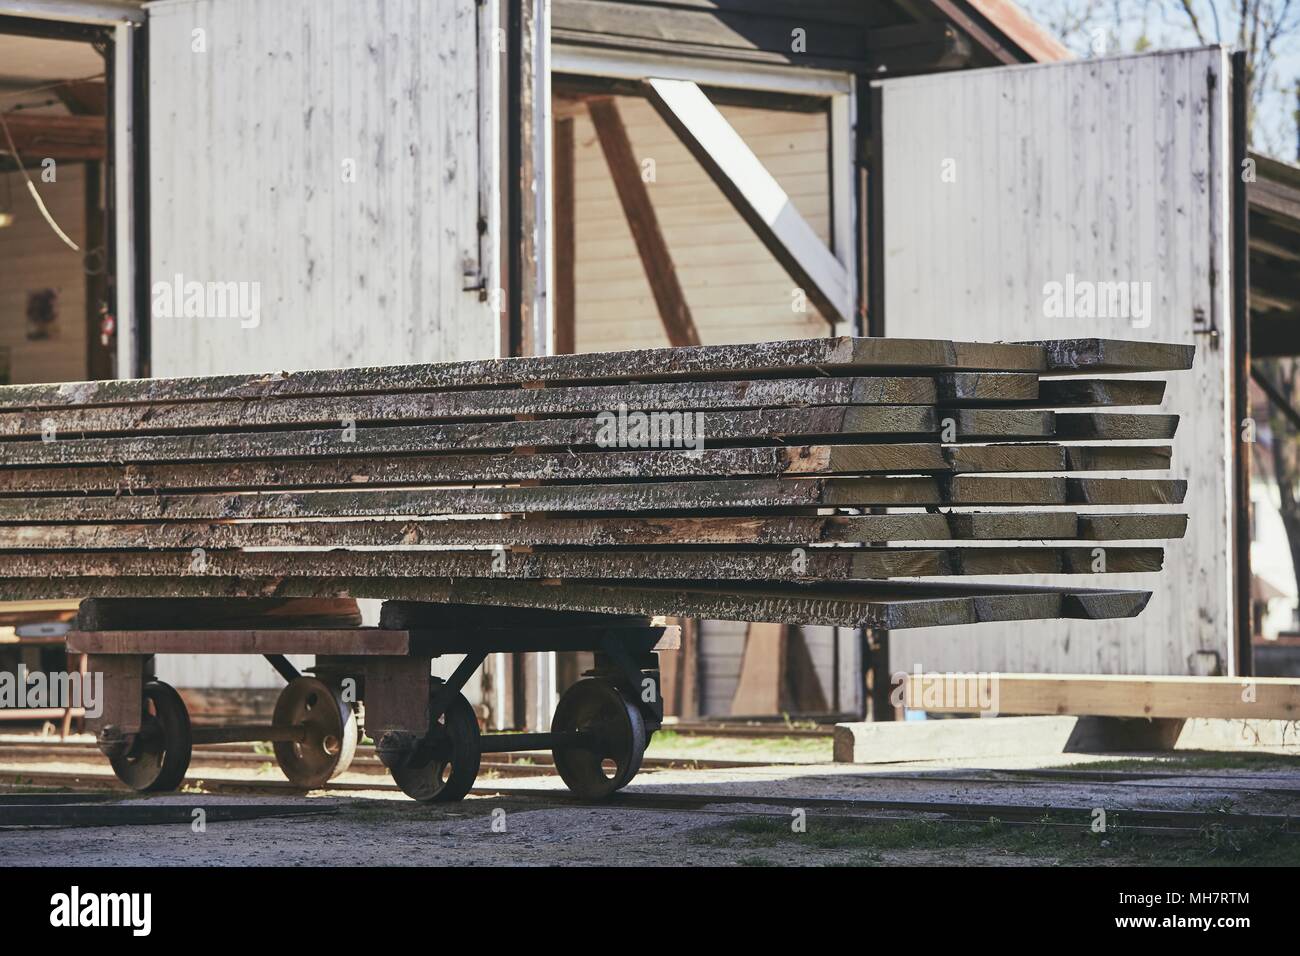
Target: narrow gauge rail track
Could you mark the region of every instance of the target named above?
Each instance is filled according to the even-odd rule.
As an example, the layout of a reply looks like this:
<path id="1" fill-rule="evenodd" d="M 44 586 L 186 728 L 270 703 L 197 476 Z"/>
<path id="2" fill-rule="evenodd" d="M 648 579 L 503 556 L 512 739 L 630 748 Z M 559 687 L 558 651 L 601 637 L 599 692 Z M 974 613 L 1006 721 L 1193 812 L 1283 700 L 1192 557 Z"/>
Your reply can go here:
<path id="1" fill-rule="evenodd" d="M 976 776 L 963 772 L 931 771 L 863 774 L 872 781 L 989 786 L 1051 787 L 1071 782 L 1133 788 L 1291 794 L 1300 796 L 1300 780 L 1282 780 L 1268 775 L 1245 772 L 1232 774 L 1192 772 L 1180 780 L 1178 771 L 1112 770 L 1095 771 L 1084 768 L 1012 768 L 987 771 L 997 776 Z M 33 742 L 0 744 L 0 762 L 50 763 L 68 759 L 101 760 L 101 755 L 94 744 Z M 817 765 L 799 761 L 753 760 L 730 760 L 688 757 L 645 757 L 641 770 L 700 769 L 744 770 L 805 765 L 814 776 Z M 273 762 L 271 755 L 257 753 L 244 743 L 195 746 L 192 761 L 195 767 L 230 769 Z M 523 752 L 481 762 L 480 771 L 504 777 L 529 777 L 555 773 L 551 754 Z M 349 772 L 387 775 L 387 770 L 373 754 L 373 747 L 361 746 Z"/>
<path id="2" fill-rule="evenodd" d="M 1094 807 L 943 801 L 915 801 L 890 799 L 760 796 L 748 794 L 623 792 L 596 806 L 560 790 L 482 786 L 469 791 L 476 797 L 494 797 L 533 808 L 564 806 L 708 813 L 726 816 L 783 816 L 782 811 L 800 809 L 825 815 L 872 822 L 895 823 L 918 819 L 949 823 L 985 824 L 995 820 L 1007 826 L 1086 828 L 1093 821 Z M 1188 836 L 1213 828 L 1227 830 L 1265 829 L 1283 836 L 1300 836 L 1300 817 L 1280 814 L 1244 814 L 1212 811 L 1106 807 L 1109 829 L 1173 836 Z M 16 786 L 99 786 L 130 793 L 112 774 L 100 772 L 34 772 L 13 783 L 2 780 L 11 770 L 0 774 L 0 793 Z M 302 794 L 300 789 L 287 782 L 222 778 L 200 780 L 204 792 L 236 794 Z M 325 790 L 346 792 L 398 790 L 392 783 L 332 782 Z"/>

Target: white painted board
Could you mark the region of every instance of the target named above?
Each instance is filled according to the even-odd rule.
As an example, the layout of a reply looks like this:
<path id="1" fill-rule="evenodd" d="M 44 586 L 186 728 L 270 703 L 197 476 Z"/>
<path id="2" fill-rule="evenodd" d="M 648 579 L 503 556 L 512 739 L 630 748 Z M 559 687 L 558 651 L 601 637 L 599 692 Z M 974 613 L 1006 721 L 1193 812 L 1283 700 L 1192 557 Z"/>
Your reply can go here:
<path id="1" fill-rule="evenodd" d="M 1151 588 L 1155 596 L 1138 619 L 1107 622 L 1033 622 L 893 632 L 893 669 L 1067 673 L 1187 674 L 1197 651 L 1216 651 L 1226 673 L 1233 673 L 1232 502 L 1231 315 L 1229 77 L 1226 51 L 1210 48 L 1083 61 L 982 70 L 879 82 L 883 158 L 885 331 L 889 335 L 994 341 L 1093 336 L 1194 343 L 1199 347 L 1193 371 L 1170 375 L 1163 411 L 1181 414 L 1170 476 L 1190 481 L 1185 509 L 1192 517 L 1186 538 L 1169 544 L 1162 574 L 1098 576 L 1089 585 Z M 1152 293 L 1150 316 L 1064 317 L 1045 313 L 1045 289 L 1072 276 L 1077 294 L 1081 282 L 1145 282 Z M 1063 578 L 1016 578 L 1027 583 L 1066 583 Z M 1196 329 L 1218 328 L 1218 344 Z"/>

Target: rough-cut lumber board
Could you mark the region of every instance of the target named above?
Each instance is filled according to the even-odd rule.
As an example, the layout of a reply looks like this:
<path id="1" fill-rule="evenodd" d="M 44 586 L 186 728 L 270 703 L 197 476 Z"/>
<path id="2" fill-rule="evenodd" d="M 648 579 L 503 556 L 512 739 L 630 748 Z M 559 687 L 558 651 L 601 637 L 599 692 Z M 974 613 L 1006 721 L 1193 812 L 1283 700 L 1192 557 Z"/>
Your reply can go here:
<path id="1" fill-rule="evenodd" d="M 636 247 L 670 345 L 677 347 L 701 345 L 701 341 L 644 180 L 640 163 L 634 152 L 615 99 L 611 97 L 600 97 L 587 100 L 588 110 L 629 229 Z"/>
<path id="2" fill-rule="evenodd" d="M 370 655 L 403 656 L 411 652 L 410 636 L 408 631 L 353 627 L 327 627 L 323 628 L 231 629 L 170 629 L 75 630 L 67 635 L 68 651 L 106 655 L 129 654 L 242 654 L 255 655 L 309 653 L 324 655 L 366 656 Z"/>
<path id="3" fill-rule="evenodd" d="M 581 551 L 497 552 L 478 550 L 320 551 L 205 551 L 198 564 L 192 552 L 73 552 L 0 554 L 0 578 L 33 578 L 45 576 L 166 578 L 191 575 L 221 577 L 377 577 L 550 579 L 731 580 L 752 581 L 839 581 L 959 575 L 1135 573 L 1160 570 L 1164 553 L 1159 548 L 1076 548 L 1012 547 L 952 549 L 874 549 L 830 548 L 759 551 L 733 550 L 705 551 Z M 1105 566 L 1097 567 L 1098 553 L 1104 553 Z"/>
<path id="4" fill-rule="evenodd" d="M 945 503 L 979 505 L 1084 504 L 1093 505 L 1142 504 L 1179 504 L 1183 501 L 1188 483 L 1184 480 L 1103 478 L 1008 478 L 964 475 L 946 479 L 944 494 Z"/>
<path id="5" fill-rule="evenodd" d="M 1173 439 L 1178 425 L 1179 415 L 1110 414 L 1106 413 L 1058 413 L 1055 420 L 1055 438 L 1066 439 L 1132 440 L 1157 439 Z"/>
<path id="6" fill-rule="evenodd" d="M 1014 407 L 1047 408 L 1150 406 L 1161 405 L 1166 387 L 1164 380 L 1060 378 L 1040 380 L 1038 398 L 1010 402 Z"/>
<path id="7" fill-rule="evenodd" d="M 1039 393 L 1035 375 L 1023 373 L 953 373 L 919 376 L 771 379 L 489 389 L 485 390 L 273 399 L 224 399 L 202 402 L 166 402 L 134 405 L 73 407 L 0 413 L 0 437 L 42 436 L 52 428 L 58 437 L 125 432 L 133 435 L 204 430 L 229 431 L 280 426 L 341 428 L 346 419 L 359 425 L 465 421 L 527 415 L 542 418 L 566 415 L 593 415 L 625 406 L 637 411 L 675 411 L 857 405 L 934 405 L 937 401 L 966 402 L 1032 401 Z"/>
<path id="8" fill-rule="evenodd" d="M 1094 338 L 1080 338 L 1020 343 L 1042 346 L 1047 354 L 1047 374 L 1068 374 L 1076 372 L 1141 372 L 1186 370 L 1191 368 L 1195 353 L 1194 345 Z"/>
<path id="9" fill-rule="evenodd" d="M 356 429 L 354 434 L 338 428 L 282 432 L 252 432 L 136 437 L 63 438 L 56 441 L 0 442 L 0 467 L 44 466 L 72 464 L 183 462 L 242 462 L 249 459 L 316 458 L 364 458 L 380 455 L 446 454 L 460 451 L 535 449 L 542 447 L 598 447 L 619 436 L 596 419 L 556 419 L 537 421 L 481 421 L 465 424 L 406 425 Z M 660 440 L 664 445 L 693 447 L 738 444 L 766 444 L 786 438 L 828 436 L 888 437 L 894 434 L 935 434 L 943 426 L 931 408 L 920 406 L 801 408 L 723 412 L 699 412 L 699 418 L 663 420 L 657 425 L 633 421 L 627 427 L 628 441 L 654 447 L 654 427 L 677 443 Z"/>
<path id="10" fill-rule="evenodd" d="M 1078 537 L 1087 540 L 1152 540 L 1166 538 L 1180 538 L 1185 535 L 1189 517 L 1185 514 L 1147 512 L 1143 513 L 1101 514 L 1078 514 Z"/>
<path id="11" fill-rule="evenodd" d="M 680 645 L 680 629 L 677 625 L 641 626 L 618 626 L 616 617 L 595 627 L 566 626 L 560 627 L 535 626 L 505 629 L 482 626 L 412 630 L 376 628 L 218 629 L 73 631 L 66 636 L 69 651 L 105 655 L 128 654 L 283 654 L 306 653 L 336 656 L 422 656 L 473 652 L 479 648 L 499 652 L 547 650 L 591 650 L 600 638 L 634 640 L 643 646 L 653 638 L 653 650 L 677 649 Z"/>
<path id="12" fill-rule="evenodd" d="M 131 601 L 91 598 L 80 602 L 76 626 L 78 630 L 151 629 L 174 629 L 180 627 L 237 628 L 278 628 L 361 627 L 361 615 L 355 600 L 342 597 L 258 598 L 235 601 L 223 599 L 206 599 Z"/>
<path id="13" fill-rule="evenodd" d="M 625 614 L 665 614 L 673 616 L 854 627 L 868 626 L 898 628 L 1002 621 L 1062 618 L 1100 619 L 1137 616 L 1151 595 L 1143 591 L 934 586 L 900 583 L 764 588 L 737 583 L 721 590 L 692 584 L 651 586 L 637 583 L 543 582 L 501 580 L 248 578 L 68 578 L 52 579 L 0 579 L 0 601 L 40 591 L 52 597 L 157 598 L 161 584 L 172 596 L 277 597 L 362 597 Z"/>
<path id="14" fill-rule="evenodd" d="M 311 462 L 300 459 L 232 461 L 0 469 L 0 495 L 44 493 L 139 494 L 193 490 L 266 491 L 313 488 L 423 486 L 528 481 L 576 483 L 652 479 L 883 474 L 912 474 L 1159 470 L 1169 468 L 1168 447 L 1098 447 L 1038 445 L 945 446 L 923 443 L 865 443 L 850 445 L 812 445 L 757 448 L 707 448 L 698 453 L 681 450 L 624 451 L 526 455 L 333 457 Z"/>
<path id="15" fill-rule="evenodd" d="M 1249 678 L 1111 675 L 1103 676 L 1012 674 L 994 674 L 983 677 L 996 691 L 1000 714 L 1058 714 L 1141 718 L 1300 719 L 1300 680 L 1288 678 Z M 944 675 L 909 675 L 907 686 L 908 699 L 921 699 L 927 683 L 943 685 Z M 970 705 L 959 706 L 955 694 L 944 698 L 953 703 L 916 709 L 950 713 L 971 712 Z"/>
<path id="16" fill-rule="evenodd" d="M 529 487 L 293 492 L 266 492 L 255 494 L 137 495 L 58 498 L 0 498 L 0 522 L 60 524 L 91 521 L 154 521 L 200 519 L 489 515 L 503 512 L 628 513 L 840 507 L 970 505 L 1158 504 L 1181 503 L 1186 490 L 1186 481 L 1131 479 L 1089 479 L 958 476 L 942 481 L 932 477 L 898 477 L 767 479 L 538 486 Z"/>
<path id="17" fill-rule="evenodd" d="M 1137 538 L 1181 537 L 1186 516 L 1144 514 L 1097 516 L 1060 512 L 899 513 L 832 517 L 756 516 L 643 518 L 612 516 L 599 520 L 543 517 L 482 519 L 216 522 L 174 521 L 158 524 L 0 525 L 0 550 L 79 550 L 295 547 L 386 547 L 421 545 L 472 546 L 503 546 L 762 545 L 794 546 L 882 541 L 1019 540 Z M 1090 522 L 1087 535 L 1080 530 L 1084 521 Z M 1119 524 L 1099 519 L 1123 519 Z"/>
<path id="18" fill-rule="evenodd" d="M 537 384 L 644 382 L 715 378 L 746 378 L 753 375 L 795 377 L 832 373 L 849 374 L 883 371 L 914 374 L 931 371 L 1043 372 L 1046 367 L 1045 349 L 1035 346 L 892 338 L 831 337 L 776 342 L 478 360 L 427 365 L 404 365 L 257 375 L 230 375 L 166 379 L 109 380 L 51 385 L 13 385 L 0 387 L 0 409 L 11 410 L 176 401 L 402 393 Z"/>

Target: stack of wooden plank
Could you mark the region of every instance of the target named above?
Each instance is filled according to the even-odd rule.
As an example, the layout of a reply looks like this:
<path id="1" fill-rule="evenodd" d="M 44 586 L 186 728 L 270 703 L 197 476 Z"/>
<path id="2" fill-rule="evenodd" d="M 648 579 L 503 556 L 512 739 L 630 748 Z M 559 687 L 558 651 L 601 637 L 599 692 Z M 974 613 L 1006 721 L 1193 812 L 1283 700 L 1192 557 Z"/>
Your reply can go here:
<path id="1" fill-rule="evenodd" d="M 1182 501 L 1186 483 L 1166 478 L 1177 415 L 1113 410 L 1159 406 L 1163 380 L 1114 376 L 1190 368 L 1193 347 L 1096 339 L 1014 344 L 835 338 L 785 342 L 243 376 L 11 386 L 0 389 L 0 600 L 70 597 L 344 596 L 814 624 L 901 627 L 1029 618 L 1130 616 L 1142 610 L 1150 592 L 1115 588 L 1052 589 L 924 581 L 966 575 L 1137 573 L 1159 571 L 1163 549 L 1110 543 L 1181 537 L 1187 519 L 1166 507 Z"/>

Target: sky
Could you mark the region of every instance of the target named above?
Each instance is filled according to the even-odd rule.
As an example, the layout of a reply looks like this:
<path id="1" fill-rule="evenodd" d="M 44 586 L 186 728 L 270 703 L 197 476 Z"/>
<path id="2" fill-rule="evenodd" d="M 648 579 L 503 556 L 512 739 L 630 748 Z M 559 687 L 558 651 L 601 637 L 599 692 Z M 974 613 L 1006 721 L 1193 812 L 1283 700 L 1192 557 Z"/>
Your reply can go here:
<path id="1" fill-rule="evenodd" d="M 1201 45 L 1184 6 L 1190 8 L 1200 21 L 1206 40 L 1232 46 L 1237 36 L 1239 0 L 1141 0 L 1017 0 L 1024 9 L 1060 37 L 1071 50 L 1081 56 L 1112 55 L 1133 52 L 1145 46 L 1152 49 L 1176 49 Z M 1275 46 L 1275 62 L 1260 92 L 1252 134 L 1252 147 L 1260 152 L 1296 164 L 1297 160 L 1296 82 L 1300 82 L 1300 0 L 1251 0 L 1284 24 Z"/>

